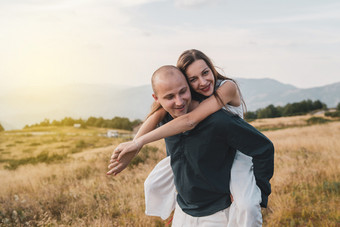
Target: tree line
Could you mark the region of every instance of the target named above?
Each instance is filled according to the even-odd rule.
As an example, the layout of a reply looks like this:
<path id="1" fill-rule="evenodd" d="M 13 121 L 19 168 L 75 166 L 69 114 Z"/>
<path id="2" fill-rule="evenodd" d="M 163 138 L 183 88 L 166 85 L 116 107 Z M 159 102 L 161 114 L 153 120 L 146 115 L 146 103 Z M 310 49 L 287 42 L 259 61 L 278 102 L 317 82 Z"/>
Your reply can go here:
<path id="1" fill-rule="evenodd" d="M 289 103 L 284 106 L 275 106 L 271 104 L 264 108 L 259 109 L 255 111 L 249 111 L 245 113 L 245 120 L 253 120 L 263 118 L 271 118 L 288 116 L 303 115 L 316 110 L 327 110 L 327 105 L 318 100 L 312 101 L 308 99 L 300 102 Z M 31 125 L 27 125 L 23 128 L 27 128 L 41 126 L 72 126 L 75 124 L 80 124 L 82 128 L 86 128 L 87 126 L 107 128 L 114 128 L 119 129 L 132 130 L 136 126 L 142 122 L 139 118 L 131 122 L 128 118 L 122 117 L 116 117 L 112 119 L 105 119 L 102 117 L 97 118 L 95 117 L 91 117 L 86 120 L 80 119 L 74 119 L 70 117 L 66 117 L 60 121 L 54 120 L 51 122 L 48 118 L 39 123 Z M 340 103 L 337 104 L 336 111 L 330 112 L 329 111 L 325 113 L 325 116 L 334 117 L 340 117 Z M 0 122 L 0 132 L 5 130 L 4 129 Z"/>
<path id="2" fill-rule="evenodd" d="M 264 108 L 261 108 L 255 111 L 249 111 L 245 113 L 245 119 L 250 120 L 258 119 L 263 118 L 270 118 L 281 117 L 290 116 L 303 115 L 316 110 L 327 110 L 327 105 L 318 100 L 314 101 L 307 99 L 309 100 L 304 100 L 300 102 L 290 103 L 289 103 L 284 106 L 275 106 L 271 104 Z M 338 109 L 340 104 L 339 102 L 338 107 Z"/>
<path id="3" fill-rule="evenodd" d="M 81 119 L 74 119 L 70 117 L 66 117 L 60 121 L 54 120 L 52 122 L 48 119 L 45 119 L 45 120 L 39 123 L 31 125 L 27 125 L 23 128 L 37 127 L 42 126 L 74 126 L 75 124 L 79 124 L 81 128 L 85 128 L 89 126 L 95 127 L 106 128 L 111 128 L 120 129 L 131 130 L 136 126 L 142 122 L 140 119 L 135 119 L 137 120 L 131 121 L 125 117 L 115 117 L 112 119 L 105 119 L 102 117 L 97 118 L 95 117 L 90 117 L 86 120 Z"/>
<path id="4" fill-rule="evenodd" d="M 336 108 L 336 111 L 331 112 L 327 112 L 326 111 L 325 116 L 334 117 L 340 117 L 340 104 L 339 102 Z"/>

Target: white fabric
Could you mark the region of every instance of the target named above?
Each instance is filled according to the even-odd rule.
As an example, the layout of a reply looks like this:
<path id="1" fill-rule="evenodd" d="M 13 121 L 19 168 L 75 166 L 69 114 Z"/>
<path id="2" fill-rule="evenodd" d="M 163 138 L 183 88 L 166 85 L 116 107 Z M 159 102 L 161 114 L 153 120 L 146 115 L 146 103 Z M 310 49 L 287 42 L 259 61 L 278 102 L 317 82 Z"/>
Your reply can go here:
<path id="1" fill-rule="evenodd" d="M 227 208 L 221 211 L 219 211 L 211 215 L 199 217 L 194 217 L 189 215 L 182 211 L 182 210 L 178 205 L 176 202 L 176 206 L 173 219 L 172 222 L 172 227 L 219 227 L 226 226 L 228 222 L 229 216 L 229 208 Z"/>
<path id="2" fill-rule="evenodd" d="M 233 227 L 237 226 L 248 227 L 262 226 L 262 217 L 260 204 L 261 202 L 261 192 L 256 183 L 253 171 L 253 167 L 252 158 L 238 151 L 237 150 L 235 157 L 232 167 L 231 171 L 230 190 L 234 200 L 230 207 L 229 220 L 228 227 Z"/>
<path id="3" fill-rule="evenodd" d="M 239 116 L 239 117 L 243 119 L 243 110 L 242 105 L 236 107 L 228 104 L 227 104 L 222 108 L 226 109 L 232 113 Z M 228 81 L 232 83 L 234 83 L 233 81 L 229 80 L 223 80 L 220 84 L 220 86 L 224 84 L 224 83 Z"/>
<path id="4" fill-rule="evenodd" d="M 170 165 L 170 155 L 159 162 L 152 171 L 149 175 L 144 183 L 145 197 L 146 210 L 145 211 L 146 214 L 152 216 L 159 216 L 164 220 L 168 218 L 175 207 L 177 194 L 174 182 L 172 169 Z"/>

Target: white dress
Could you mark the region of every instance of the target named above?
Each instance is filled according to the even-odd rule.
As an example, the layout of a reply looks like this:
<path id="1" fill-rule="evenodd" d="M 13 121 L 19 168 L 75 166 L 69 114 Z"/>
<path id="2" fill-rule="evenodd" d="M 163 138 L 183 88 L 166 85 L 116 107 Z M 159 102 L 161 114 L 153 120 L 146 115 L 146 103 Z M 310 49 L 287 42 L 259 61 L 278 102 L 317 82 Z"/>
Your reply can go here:
<path id="1" fill-rule="evenodd" d="M 236 151 L 235 157 L 231 171 L 230 187 L 230 191 L 235 201 L 230 205 L 228 222 L 227 226 L 231 227 L 238 226 L 262 226 L 262 217 L 260 204 L 261 202 L 261 192 L 256 183 L 253 171 L 253 167 L 252 158 L 238 151 Z M 176 191 L 174 183 L 173 174 L 170 164 L 170 155 L 157 164 L 147 178 L 144 184 L 146 209 L 145 214 L 153 216 L 159 216 L 164 220 L 168 218 L 173 210 L 176 206 Z M 227 104 L 224 108 L 233 113 L 243 118 L 243 111 L 242 106 L 235 107 Z M 225 82 L 224 80 L 221 85 Z"/>

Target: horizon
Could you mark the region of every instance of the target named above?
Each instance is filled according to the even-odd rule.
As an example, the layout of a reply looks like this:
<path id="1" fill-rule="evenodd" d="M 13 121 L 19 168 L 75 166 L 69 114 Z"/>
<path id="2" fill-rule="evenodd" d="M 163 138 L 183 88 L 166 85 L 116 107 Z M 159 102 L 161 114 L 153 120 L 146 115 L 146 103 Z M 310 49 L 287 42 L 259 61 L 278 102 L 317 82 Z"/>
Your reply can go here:
<path id="1" fill-rule="evenodd" d="M 46 84 L 39 84 L 21 85 L 23 84 L 15 85 L 9 85 L 11 86 L 0 84 L 0 87 L 2 91 L 7 91 L 19 89 L 30 88 L 35 88 L 54 87 L 75 86 L 75 85 L 96 86 L 106 86 L 104 87 L 112 86 L 121 87 L 122 89 L 135 88 L 152 85 L 150 84 L 152 83 L 148 83 L 137 85 L 126 84 L 104 83 L 98 83 L 78 82 L 70 82 L 72 83 Z M 264 80 L 266 79 L 273 80 L 277 82 L 285 85 L 289 85 L 293 86 L 298 89 L 307 89 L 319 87 L 328 86 L 334 84 L 340 83 L 340 80 L 330 83 L 321 85 L 317 85 L 309 87 L 300 87 L 294 84 L 289 83 L 277 80 L 277 79 L 266 77 L 261 78 L 261 77 L 257 78 L 245 77 L 231 77 L 231 78 L 236 80 L 240 79 L 251 80 Z M 1 95 L 1 90 L 0 93 Z"/>
<path id="2" fill-rule="evenodd" d="M 113 2 L 108 0 L 90 0 L 85 2 L 80 0 L 60 1 L 29 1 L 21 0 L 15 1 L 5 0 L 0 2 L 0 60 L 2 64 L 0 71 L 1 85 L 9 87 L 30 85 L 41 86 L 57 84 L 84 83 L 92 84 L 96 83 L 139 86 L 149 84 L 150 76 L 155 69 L 162 65 L 175 64 L 178 57 L 184 50 L 194 48 L 201 50 L 213 60 L 214 64 L 222 69 L 233 78 L 269 78 L 304 89 L 338 82 L 340 59 L 340 3 L 334 0 L 324 1 L 297 1 L 274 2 L 262 1 L 228 2 L 220 0 L 190 0 L 186 1 L 172 0 L 118 0 Z"/>
<path id="3" fill-rule="evenodd" d="M 1 90 L 0 85 L 0 122 L 6 130 L 17 129 L 23 128 L 24 126 L 39 123 L 45 119 L 56 120 L 60 120 L 65 117 L 80 118 L 85 119 L 91 116 L 110 119 L 114 117 L 126 117 L 131 120 L 138 119 L 143 119 L 147 114 L 152 103 L 152 89 L 150 84 L 135 86 L 131 85 L 122 87 L 114 84 L 84 84 L 53 85 L 51 86 L 32 86 L 18 87 L 14 89 Z M 298 88 L 292 85 L 282 83 L 274 79 L 268 78 L 261 79 L 253 78 L 248 79 L 242 78 L 235 78 L 239 83 L 242 94 L 249 111 L 255 111 L 266 107 L 271 104 L 275 106 L 283 106 L 289 103 L 299 102 L 303 100 L 319 100 L 327 105 L 328 108 L 334 108 L 340 101 L 340 97 L 334 89 L 340 87 L 340 82 L 331 84 L 329 87 Z"/>

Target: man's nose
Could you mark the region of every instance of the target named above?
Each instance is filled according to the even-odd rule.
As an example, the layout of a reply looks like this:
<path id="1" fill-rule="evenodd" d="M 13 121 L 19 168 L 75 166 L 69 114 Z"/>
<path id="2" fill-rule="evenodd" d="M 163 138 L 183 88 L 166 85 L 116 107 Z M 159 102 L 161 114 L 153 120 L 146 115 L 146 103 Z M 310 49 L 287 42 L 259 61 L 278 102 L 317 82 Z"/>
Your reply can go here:
<path id="1" fill-rule="evenodd" d="M 180 96 L 176 96 L 175 103 L 175 104 L 179 106 L 183 104 L 183 98 Z"/>

